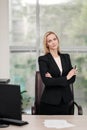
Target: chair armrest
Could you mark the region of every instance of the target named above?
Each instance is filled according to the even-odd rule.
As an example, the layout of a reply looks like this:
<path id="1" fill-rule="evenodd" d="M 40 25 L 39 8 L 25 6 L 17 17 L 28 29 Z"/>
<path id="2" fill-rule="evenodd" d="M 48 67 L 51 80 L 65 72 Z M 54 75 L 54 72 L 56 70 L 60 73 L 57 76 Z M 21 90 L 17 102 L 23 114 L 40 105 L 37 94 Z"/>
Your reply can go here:
<path id="1" fill-rule="evenodd" d="M 32 106 L 31 109 L 31 114 L 34 115 L 35 115 L 36 111 L 36 110 L 35 106 Z"/>
<path id="2" fill-rule="evenodd" d="M 78 115 L 83 115 L 83 113 L 82 106 L 78 105 L 75 101 L 74 104 L 77 108 L 78 110 Z"/>

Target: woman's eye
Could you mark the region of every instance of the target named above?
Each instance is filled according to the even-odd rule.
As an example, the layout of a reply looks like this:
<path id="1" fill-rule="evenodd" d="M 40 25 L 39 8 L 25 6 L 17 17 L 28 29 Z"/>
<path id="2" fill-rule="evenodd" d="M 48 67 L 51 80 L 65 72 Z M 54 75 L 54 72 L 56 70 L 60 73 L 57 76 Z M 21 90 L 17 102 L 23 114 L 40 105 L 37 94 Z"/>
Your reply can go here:
<path id="1" fill-rule="evenodd" d="M 47 42 L 50 43 L 52 41 L 50 40 Z"/>
<path id="2" fill-rule="evenodd" d="M 57 38 L 54 38 L 54 42 L 56 39 Z"/>

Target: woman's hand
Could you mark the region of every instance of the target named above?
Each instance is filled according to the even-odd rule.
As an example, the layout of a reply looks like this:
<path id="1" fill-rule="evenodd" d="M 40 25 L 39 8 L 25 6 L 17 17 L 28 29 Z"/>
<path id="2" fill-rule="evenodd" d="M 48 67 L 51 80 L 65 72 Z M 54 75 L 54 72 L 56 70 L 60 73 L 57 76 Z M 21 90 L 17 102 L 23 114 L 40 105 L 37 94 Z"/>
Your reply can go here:
<path id="1" fill-rule="evenodd" d="M 45 74 L 45 78 L 46 77 L 52 78 L 51 74 L 48 72 Z"/>
<path id="2" fill-rule="evenodd" d="M 77 70 L 77 68 L 74 68 L 70 70 L 67 76 L 67 80 L 71 79 L 75 74 L 76 76 Z"/>

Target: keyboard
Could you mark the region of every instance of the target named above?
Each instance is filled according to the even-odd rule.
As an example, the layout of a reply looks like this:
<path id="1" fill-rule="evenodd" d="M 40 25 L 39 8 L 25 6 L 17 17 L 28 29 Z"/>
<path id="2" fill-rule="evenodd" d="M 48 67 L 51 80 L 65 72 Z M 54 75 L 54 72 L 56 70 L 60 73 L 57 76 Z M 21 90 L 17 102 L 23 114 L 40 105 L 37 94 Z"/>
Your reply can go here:
<path id="1" fill-rule="evenodd" d="M 10 125 L 10 124 L 14 125 L 21 126 L 28 124 L 30 124 L 26 121 L 19 120 L 15 119 L 5 118 L 0 118 L 0 120 L 2 123 Z"/>

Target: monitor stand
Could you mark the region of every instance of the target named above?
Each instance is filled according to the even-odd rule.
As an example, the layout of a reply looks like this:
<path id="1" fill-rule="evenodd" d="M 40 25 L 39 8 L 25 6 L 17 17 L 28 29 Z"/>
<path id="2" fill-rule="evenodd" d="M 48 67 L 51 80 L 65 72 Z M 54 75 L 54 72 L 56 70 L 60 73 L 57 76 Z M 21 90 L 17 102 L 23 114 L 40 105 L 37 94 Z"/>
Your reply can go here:
<path id="1" fill-rule="evenodd" d="M 0 128 L 5 128 L 9 126 L 10 125 L 6 124 L 0 123 Z"/>

